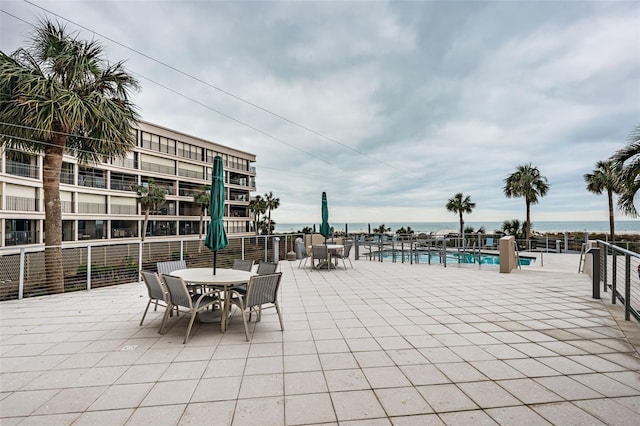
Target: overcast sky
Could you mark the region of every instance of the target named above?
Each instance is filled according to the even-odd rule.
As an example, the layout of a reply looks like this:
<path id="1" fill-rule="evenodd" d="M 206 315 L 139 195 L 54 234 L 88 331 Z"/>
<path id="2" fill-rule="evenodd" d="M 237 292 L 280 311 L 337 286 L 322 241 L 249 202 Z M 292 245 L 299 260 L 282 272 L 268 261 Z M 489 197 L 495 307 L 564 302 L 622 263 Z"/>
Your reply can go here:
<path id="1" fill-rule="evenodd" d="M 256 154 L 258 194 L 272 191 L 282 204 L 272 215 L 278 223 L 320 222 L 321 191 L 327 191 L 332 222 L 456 221 L 458 216 L 445 210 L 445 203 L 459 191 L 470 196 L 477 206 L 466 222 L 524 219 L 524 199 L 508 199 L 503 195 L 504 178 L 519 165 L 531 162 L 549 179 L 550 191 L 532 210 L 532 222 L 552 220 L 607 220 L 607 198 L 586 192 L 583 175 L 626 144 L 630 131 L 640 123 L 640 2 L 636 1 L 446 1 L 296 1 L 36 1 L 2 0 L 0 48 L 6 54 L 26 45 L 32 26 L 45 16 L 67 22 L 68 29 L 80 31 L 82 38 L 101 40 L 110 61 L 126 60 L 126 66 L 142 83 L 142 91 L 132 96 L 144 120 Z"/>

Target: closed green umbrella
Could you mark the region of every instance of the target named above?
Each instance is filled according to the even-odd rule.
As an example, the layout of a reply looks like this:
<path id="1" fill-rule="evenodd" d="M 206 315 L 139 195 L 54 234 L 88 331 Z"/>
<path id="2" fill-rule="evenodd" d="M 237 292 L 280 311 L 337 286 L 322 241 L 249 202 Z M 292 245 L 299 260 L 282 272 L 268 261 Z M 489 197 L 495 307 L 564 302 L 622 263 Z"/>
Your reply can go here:
<path id="1" fill-rule="evenodd" d="M 320 234 L 324 236 L 325 240 L 331 236 L 331 229 L 328 222 L 328 208 L 326 192 L 322 192 L 322 223 L 320 227 Z"/>
<path id="2" fill-rule="evenodd" d="M 210 219 L 205 240 L 205 246 L 214 251 L 213 270 L 214 276 L 216 272 L 216 259 L 217 251 L 225 248 L 228 244 L 228 239 L 225 232 L 223 220 L 224 212 L 224 173 L 222 157 L 216 156 L 214 159 L 213 167 L 209 209 Z"/>

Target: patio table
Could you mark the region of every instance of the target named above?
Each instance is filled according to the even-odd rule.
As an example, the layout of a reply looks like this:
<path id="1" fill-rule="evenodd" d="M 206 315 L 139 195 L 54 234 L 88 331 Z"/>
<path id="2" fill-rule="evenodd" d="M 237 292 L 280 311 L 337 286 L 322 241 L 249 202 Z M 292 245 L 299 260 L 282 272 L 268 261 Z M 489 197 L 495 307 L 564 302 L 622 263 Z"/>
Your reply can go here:
<path id="1" fill-rule="evenodd" d="M 221 332 L 225 333 L 231 304 L 230 302 L 231 294 L 231 290 L 240 286 L 248 283 L 252 276 L 256 274 L 252 272 L 232 269 L 216 268 L 216 273 L 214 276 L 212 267 L 207 268 L 191 268 L 176 270 L 169 274 L 173 276 L 180 277 L 190 285 L 198 285 L 205 286 L 221 290 L 224 294 L 224 299 L 220 321 L 221 325 Z"/>

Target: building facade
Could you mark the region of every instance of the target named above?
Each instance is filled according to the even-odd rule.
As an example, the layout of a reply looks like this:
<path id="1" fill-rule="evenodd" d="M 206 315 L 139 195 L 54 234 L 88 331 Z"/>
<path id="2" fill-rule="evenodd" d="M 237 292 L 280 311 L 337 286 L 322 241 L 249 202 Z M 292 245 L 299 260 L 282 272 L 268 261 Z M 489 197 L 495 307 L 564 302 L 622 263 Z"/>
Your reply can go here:
<path id="1" fill-rule="evenodd" d="M 89 166 L 81 166 L 74 157 L 65 155 L 62 166 L 60 190 L 63 226 L 63 242 L 72 242 L 101 239 L 140 239 L 144 215 L 138 202 L 137 187 L 148 183 L 150 179 L 166 191 L 166 202 L 150 214 L 145 238 L 180 238 L 199 234 L 201 207 L 194 202 L 194 194 L 211 184 L 213 159 L 217 154 L 223 158 L 225 171 L 225 227 L 228 235 L 243 235 L 252 233 L 249 206 L 250 194 L 256 189 L 255 155 L 142 121 L 135 128 L 136 146 L 124 159 L 117 159 Z M 42 184 L 43 156 L 6 149 L 1 152 L 0 175 L 0 197 L 1 245 L 8 246 L 44 243 L 44 200 Z M 204 233 L 209 219 L 205 216 Z"/>

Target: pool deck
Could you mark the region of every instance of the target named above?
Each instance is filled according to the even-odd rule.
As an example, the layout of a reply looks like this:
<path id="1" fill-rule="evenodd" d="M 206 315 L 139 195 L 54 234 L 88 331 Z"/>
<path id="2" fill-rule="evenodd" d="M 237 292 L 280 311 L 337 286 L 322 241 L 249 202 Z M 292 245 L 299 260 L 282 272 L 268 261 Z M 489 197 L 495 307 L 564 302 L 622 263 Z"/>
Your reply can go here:
<path id="1" fill-rule="evenodd" d="M 142 283 L 0 303 L 0 425 L 179 425 L 196 424 L 237 425 L 388 425 L 581 424 L 640 425 L 640 325 L 635 321 L 624 322 L 620 305 L 611 305 L 607 299 L 595 300 L 590 297 L 590 277 L 577 273 L 579 255 L 544 254 L 544 261 L 508 274 L 499 274 L 496 266 L 418 265 L 363 260 L 353 261 L 354 269 L 327 271 L 297 269 L 298 262 L 281 261 L 283 275 L 281 301 L 286 331 L 280 332 L 275 310 L 264 311 L 262 323 L 251 322 L 252 342 L 245 342 L 241 318 L 236 313 L 226 334 L 221 334 L 217 324 L 196 324 L 190 341 L 182 345 L 187 319 L 171 317 L 166 335 L 157 334 L 162 312 L 150 312 L 142 328 L 138 325 L 148 297 Z"/>

